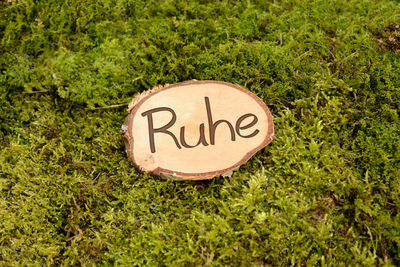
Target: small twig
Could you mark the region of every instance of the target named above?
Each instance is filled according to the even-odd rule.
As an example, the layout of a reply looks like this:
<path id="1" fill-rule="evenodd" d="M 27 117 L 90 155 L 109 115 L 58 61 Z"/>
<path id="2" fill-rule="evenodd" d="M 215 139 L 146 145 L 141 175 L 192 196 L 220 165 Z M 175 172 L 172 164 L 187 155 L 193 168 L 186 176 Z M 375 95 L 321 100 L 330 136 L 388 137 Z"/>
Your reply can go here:
<path id="1" fill-rule="evenodd" d="M 280 44 L 281 46 L 283 43 L 282 33 L 281 33 L 279 38 Z"/>
<path id="2" fill-rule="evenodd" d="M 131 81 L 134 82 L 142 78 L 142 76 L 138 76 L 140 77 L 136 77 L 136 78 Z"/>
<path id="3" fill-rule="evenodd" d="M 22 92 L 22 94 L 34 94 L 43 93 L 47 93 L 51 91 L 52 90 L 41 90 L 39 91 L 26 92 Z"/>
<path id="4" fill-rule="evenodd" d="M 11 51 L 9 51 L 10 54 L 18 58 L 19 57 L 20 57 L 22 56 L 18 54 Z"/>
<path id="5" fill-rule="evenodd" d="M 118 104 L 107 106 L 100 107 L 90 108 L 86 108 L 86 110 L 97 110 L 108 109 L 121 107 L 125 106 L 127 107 L 129 103 L 125 103 L 123 104 Z"/>
<path id="6" fill-rule="evenodd" d="M 98 177 L 103 173 L 101 172 L 100 171 L 94 179 L 94 181 L 98 179 Z"/>
<path id="7" fill-rule="evenodd" d="M 289 101 L 286 101 L 288 100 L 282 98 L 278 98 L 280 101 L 281 102 L 288 105 L 293 106 L 295 105 L 291 102 Z"/>

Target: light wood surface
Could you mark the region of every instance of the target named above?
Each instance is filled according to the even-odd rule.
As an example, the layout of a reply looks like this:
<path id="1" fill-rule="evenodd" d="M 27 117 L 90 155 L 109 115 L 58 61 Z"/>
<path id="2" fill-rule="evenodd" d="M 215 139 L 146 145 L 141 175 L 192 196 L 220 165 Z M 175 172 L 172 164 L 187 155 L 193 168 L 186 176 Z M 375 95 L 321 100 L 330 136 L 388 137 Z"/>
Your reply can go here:
<path id="1" fill-rule="evenodd" d="M 229 175 L 259 150 L 266 146 L 274 138 L 273 122 L 271 114 L 266 105 L 255 95 L 249 91 L 238 86 L 224 82 L 210 81 L 188 81 L 145 92 L 135 98 L 129 108 L 130 112 L 125 123 L 124 135 L 127 140 L 127 152 L 132 161 L 140 170 L 157 175 L 162 175 L 174 178 L 189 179 L 193 180 L 208 179 L 221 175 Z"/>

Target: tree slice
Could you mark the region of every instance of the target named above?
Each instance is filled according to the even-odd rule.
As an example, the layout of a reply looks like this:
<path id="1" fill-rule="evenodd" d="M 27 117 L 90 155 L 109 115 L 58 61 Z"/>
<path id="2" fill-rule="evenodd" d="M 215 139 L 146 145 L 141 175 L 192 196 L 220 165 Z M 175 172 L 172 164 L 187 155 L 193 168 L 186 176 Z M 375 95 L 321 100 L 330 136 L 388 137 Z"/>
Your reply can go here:
<path id="1" fill-rule="evenodd" d="M 133 99 L 128 108 L 129 113 L 122 128 L 121 132 L 126 139 L 126 146 L 127 154 L 137 168 L 147 173 L 178 179 L 196 180 L 209 179 L 220 175 L 229 176 L 241 165 L 248 161 L 251 156 L 271 142 L 274 137 L 273 119 L 268 107 L 253 93 L 236 85 L 218 81 L 201 81 L 193 80 L 162 87 L 157 87 L 144 92 Z"/>

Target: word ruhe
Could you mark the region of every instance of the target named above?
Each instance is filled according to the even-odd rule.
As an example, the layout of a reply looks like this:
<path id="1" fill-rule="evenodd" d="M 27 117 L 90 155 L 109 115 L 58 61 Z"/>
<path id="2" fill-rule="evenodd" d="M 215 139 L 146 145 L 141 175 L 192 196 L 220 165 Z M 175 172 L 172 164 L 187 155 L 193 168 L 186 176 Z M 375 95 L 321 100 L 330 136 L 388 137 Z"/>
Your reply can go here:
<path id="1" fill-rule="evenodd" d="M 205 134 L 205 123 L 201 123 L 199 126 L 199 139 L 197 143 L 193 145 L 187 144 L 185 137 L 185 126 L 180 127 L 180 131 L 179 140 L 171 131 L 167 130 L 172 127 L 176 122 L 177 116 L 174 110 L 168 107 L 159 107 L 140 113 L 143 117 L 147 116 L 150 149 L 151 153 L 156 153 L 155 134 L 165 134 L 170 135 L 178 149 L 187 148 L 193 148 L 198 146 L 201 144 L 205 146 L 211 145 L 215 145 L 216 141 L 214 136 L 218 125 L 224 124 L 227 126 L 230 132 L 230 137 L 231 141 L 236 141 L 236 133 L 239 137 L 246 138 L 250 138 L 255 136 L 259 133 L 259 129 L 255 129 L 252 133 L 246 135 L 241 132 L 252 127 L 258 122 L 257 116 L 251 113 L 244 114 L 238 118 L 235 124 L 235 128 L 228 120 L 221 120 L 213 121 L 209 97 L 204 97 L 207 115 L 209 134 L 209 138 L 207 141 Z M 154 128 L 153 117 L 157 112 L 170 112 L 172 116 L 171 120 L 163 126 L 158 128 Z M 251 122 L 243 125 L 243 121 L 248 118 L 252 118 Z"/>

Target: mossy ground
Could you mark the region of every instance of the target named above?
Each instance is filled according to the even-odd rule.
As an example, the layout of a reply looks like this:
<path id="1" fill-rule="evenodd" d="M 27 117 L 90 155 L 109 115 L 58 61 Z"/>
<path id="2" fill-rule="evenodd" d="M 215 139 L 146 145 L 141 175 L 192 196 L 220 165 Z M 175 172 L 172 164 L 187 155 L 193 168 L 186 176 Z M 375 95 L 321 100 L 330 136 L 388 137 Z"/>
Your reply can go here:
<path id="1" fill-rule="evenodd" d="M 0 265 L 167 265 L 244 265 L 400 265 L 400 5 L 398 1 L 130 1 L 54 1 L 8 0 L 0 3 Z M 126 114 L 125 109 L 92 110 L 97 107 L 126 103 L 137 93 L 159 84 L 173 83 L 190 79 L 222 80 L 243 86 L 255 93 L 269 105 L 275 120 L 276 139 L 231 177 L 201 182 L 174 182 L 144 175 L 136 171 L 128 160 L 119 130 Z"/>

